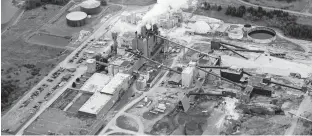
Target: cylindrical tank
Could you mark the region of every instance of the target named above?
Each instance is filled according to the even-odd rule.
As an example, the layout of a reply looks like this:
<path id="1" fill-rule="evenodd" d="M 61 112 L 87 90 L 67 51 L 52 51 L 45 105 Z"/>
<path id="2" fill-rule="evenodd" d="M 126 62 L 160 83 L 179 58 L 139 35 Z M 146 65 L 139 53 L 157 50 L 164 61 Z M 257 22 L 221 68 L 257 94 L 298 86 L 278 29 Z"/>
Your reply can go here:
<path id="1" fill-rule="evenodd" d="M 245 37 L 247 37 L 248 33 L 251 29 L 252 28 L 250 24 L 245 24 L 243 28 L 244 36 Z"/>
<path id="2" fill-rule="evenodd" d="M 76 12 L 72 12 L 66 15 L 67 24 L 72 27 L 78 27 L 82 26 L 86 24 L 87 14 L 83 12 L 79 11 L 74 11 Z"/>
<path id="3" fill-rule="evenodd" d="M 96 60 L 94 59 L 89 59 L 86 61 L 87 65 L 87 71 L 88 73 L 92 73 L 96 72 Z"/>
<path id="4" fill-rule="evenodd" d="M 81 10 L 82 11 L 88 14 L 88 15 L 92 15 L 97 14 L 101 12 L 101 6 L 100 1 L 94 0 L 88 0 L 86 1 L 85 1 L 80 4 Z"/>

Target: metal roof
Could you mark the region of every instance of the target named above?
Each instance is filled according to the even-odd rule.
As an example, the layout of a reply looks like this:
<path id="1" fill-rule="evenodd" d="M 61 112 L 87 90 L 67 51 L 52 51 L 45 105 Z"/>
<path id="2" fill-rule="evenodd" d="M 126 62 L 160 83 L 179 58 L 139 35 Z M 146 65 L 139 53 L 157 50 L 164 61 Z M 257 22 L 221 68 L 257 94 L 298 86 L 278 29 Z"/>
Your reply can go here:
<path id="1" fill-rule="evenodd" d="M 66 16 L 67 19 L 73 21 L 77 21 L 85 19 L 87 16 L 88 15 L 84 12 L 79 11 L 75 11 L 75 12 L 68 13 Z"/>
<path id="2" fill-rule="evenodd" d="M 129 74 L 121 73 L 117 73 L 111 80 L 101 91 L 101 93 L 113 95 L 117 88 L 121 86 L 126 82 L 129 80 L 130 76 Z"/>
<path id="3" fill-rule="evenodd" d="M 81 112 L 83 112 L 91 114 L 97 115 L 101 110 L 107 103 L 112 97 L 111 95 L 103 94 L 99 92 L 95 92 L 88 100 L 79 110 Z"/>
<path id="4" fill-rule="evenodd" d="M 108 84 L 112 77 L 104 74 L 98 73 L 94 73 L 85 83 L 80 89 L 81 90 L 89 92 L 93 92 L 93 93 L 97 91 L 99 91 L 103 88 L 104 88 L 105 85 Z"/>

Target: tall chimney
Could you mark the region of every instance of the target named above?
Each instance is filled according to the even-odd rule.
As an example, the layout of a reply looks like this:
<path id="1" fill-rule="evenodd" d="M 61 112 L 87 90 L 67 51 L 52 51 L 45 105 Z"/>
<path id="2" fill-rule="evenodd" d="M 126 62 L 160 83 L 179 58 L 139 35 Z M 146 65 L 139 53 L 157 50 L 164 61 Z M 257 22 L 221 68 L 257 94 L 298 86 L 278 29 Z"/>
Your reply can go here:
<path id="1" fill-rule="evenodd" d="M 135 32 L 136 42 L 136 51 L 138 48 L 138 40 L 137 31 Z"/>

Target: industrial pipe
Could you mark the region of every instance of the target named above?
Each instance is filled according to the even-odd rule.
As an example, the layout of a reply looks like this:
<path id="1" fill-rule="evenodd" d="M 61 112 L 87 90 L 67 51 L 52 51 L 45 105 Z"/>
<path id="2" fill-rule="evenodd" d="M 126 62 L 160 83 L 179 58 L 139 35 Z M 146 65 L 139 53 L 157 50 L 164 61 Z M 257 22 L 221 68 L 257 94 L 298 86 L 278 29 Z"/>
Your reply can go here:
<path id="1" fill-rule="evenodd" d="M 216 74 L 212 72 L 210 72 L 197 66 L 194 66 L 200 70 L 202 70 L 202 71 L 217 77 L 222 79 L 223 80 L 233 84 L 242 88 L 245 88 L 245 86 L 238 84 L 232 81 L 217 75 L 218 74 Z"/>
<path id="2" fill-rule="evenodd" d="M 235 51 L 249 52 L 262 53 L 266 52 L 261 50 L 256 50 L 242 49 L 231 49 Z M 217 49 L 220 50 L 229 50 L 227 49 Z"/>
<path id="3" fill-rule="evenodd" d="M 235 47 L 241 49 L 246 49 L 247 51 L 247 48 L 242 47 L 231 44 L 223 42 L 220 42 L 221 46 L 223 44 Z"/>
<path id="4" fill-rule="evenodd" d="M 203 52 L 197 50 L 186 46 L 180 44 L 176 42 L 170 40 L 166 38 L 159 35 L 155 35 L 156 37 L 161 38 L 170 42 L 178 45 L 191 50 L 205 55 L 210 57 L 218 59 L 218 57 L 213 56 Z"/>
<path id="5" fill-rule="evenodd" d="M 277 82 L 271 81 L 269 82 L 275 84 L 282 86 L 290 88 L 301 91 L 303 90 L 300 88 L 295 87 L 283 84 Z"/>
<path id="6" fill-rule="evenodd" d="M 240 56 L 248 60 L 248 58 L 244 56 L 233 50 L 224 45 L 221 44 L 221 46 L 227 49 Z"/>
<path id="7" fill-rule="evenodd" d="M 198 65 L 198 67 L 203 68 L 209 68 L 222 69 L 227 69 L 231 67 L 227 67 L 213 66 L 202 66 Z"/>
<path id="8" fill-rule="evenodd" d="M 157 64 L 161 67 L 163 67 L 171 71 L 175 72 L 179 74 L 180 74 L 182 73 L 169 67 L 158 62 L 148 58 L 142 55 L 140 55 L 140 54 L 135 52 L 130 49 L 125 50 L 139 56 L 140 57 L 141 57 L 149 61 Z"/>

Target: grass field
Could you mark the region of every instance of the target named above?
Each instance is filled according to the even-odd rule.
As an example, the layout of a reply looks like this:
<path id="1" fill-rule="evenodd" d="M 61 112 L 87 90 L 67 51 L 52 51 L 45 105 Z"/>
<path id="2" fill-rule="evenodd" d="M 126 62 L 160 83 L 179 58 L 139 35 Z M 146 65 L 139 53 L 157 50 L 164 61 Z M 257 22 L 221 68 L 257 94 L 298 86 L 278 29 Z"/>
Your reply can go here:
<path id="1" fill-rule="evenodd" d="M 298 0 L 294 2 L 291 2 L 289 3 L 285 1 L 269 0 L 247 0 L 247 2 L 257 5 L 271 7 L 283 9 L 297 11 L 302 11 L 305 7 L 309 5 L 309 0 Z"/>
<path id="2" fill-rule="evenodd" d="M 6 86 L 2 85 L 1 91 L 8 91 L 7 101 L 2 101 L 2 109 L 3 113 L 18 99 L 28 90 L 45 76 L 53 67 L 67 56 L 71 51 L 67 51 L 61 55 L 60 53 L 66 51 L 63 49 L 50 47 L 32 44 L 25 42 L 25 38 L 37 30 L 60 10 L 62 6 L 52 5 L 48 5 L 46 10 L 40 7 L 32 10 L 25 11 L 25 12 L 18 23 L 10 28 L 5 33 L 1 35 L 2 40 L 1 43 L 1 67 L 2 65 L 1 74 L 2 74 L 1 79 L 2 83 L 4 82 L 11 83 L 11 86 Z M 33 68 L 28 68 L 23 65 L 25 64 L 32 64 L 36 66 Z M 15 89 L 9 89 L 11 87 Z"/>
<path id="3" fill-rule="evenodd" d="M 153 4 L 157 2 L 157 0 L 111 0 L 110 2 L 118 4 L 131 5 L 133 5 L 144 6 Z"/>

